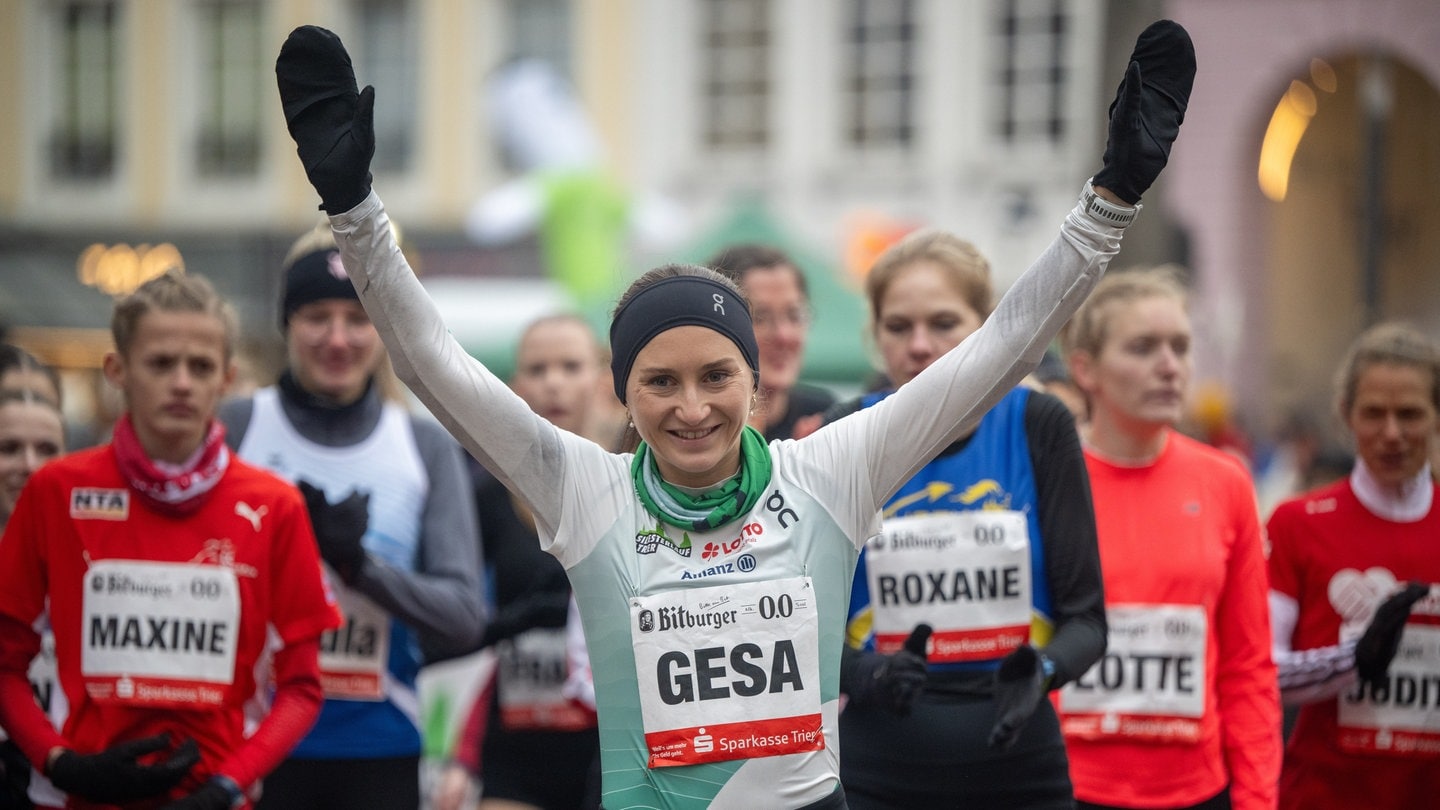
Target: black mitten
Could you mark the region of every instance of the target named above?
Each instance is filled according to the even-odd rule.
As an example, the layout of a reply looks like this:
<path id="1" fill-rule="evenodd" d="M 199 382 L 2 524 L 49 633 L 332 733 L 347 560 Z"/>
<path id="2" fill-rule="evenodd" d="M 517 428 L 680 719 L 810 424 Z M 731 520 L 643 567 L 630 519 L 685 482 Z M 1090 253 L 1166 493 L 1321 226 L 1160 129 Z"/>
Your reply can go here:
<path id="1" fill-rule="evenodd" d="M 164 805 L 160 810 L 228 810 L 243 805 L 244 795 L 233 782 L 221 781 L 217 778 L 208 781 L 195 791 L 181 799 Z"/>
<path id="2" fill-rule="evenodd" d="M 369 167 L 375 148 L 373 121 L 374 89 L 370 86 L 359 92 L 351 60 L 339 38 L 330 31 L 316 26 L 304 26 L 294 29 L 282 46 L 276 65 L 276 76 L 286 122 L 309 180 L 321 197 L 321 208 L 335 216 L 353 208 L 369 196 L 372 180 Z"/>
<path id="3" fill-rule="evenodd" d="M 1002 660 L 996 672 L 994 685 L 995 719 L 988 741 L 989 746 L 1003 750 L 1013 746 L 1046 694 L 1050 678 L 1044 657 L 1033 647 L 1027 644 L 1016 649 Z"/>
<path id="4" fill-rule="evenodd" d="M 856 706 L 879 705 L 899 716 L 908 716 L 914 700 L 924 686 L 926 675 L 926 645 L 932 630 L 928 624 L 919 624 L 907 639 L 901 650 L 889 655 L 846 648 L 842 658 L 842 689 Z"/>
<path id="5" fill-rule="evenodd" d="M 296 483 L 304 497 L 321 556 L 347 584 L 352 583 L 368 561 L 361 541 L 368 526 L 368 507 L 369 495 L 353 491 L 343 500 L 334 504 L 329 503 L 324 492 L 302 479 Z"/>
<path id="6" fill-rule="evenodd" d="M 1398 649 L 1401 634 L 1414 604 L 1429 593 L 1430 587 L 1425 583 L 1411 582 L 1405 588 L 1390 596 L 1377 608 L 1374 616 L 1357 643 L 1355 655 L 1357 673 L 1360 679 L 1374 686 L 1380 685 L 1385 679 L 1390 665 Z"/>
<path id="7" fill-rule="evenodd" d="M 485 647 L 515 636 L 528 629 L 539 627 L 555 628 L 564 626 L 568 617 L 569 603 L 569 594 L 565 592 L 541 591 L 518 599 L 499 609 L 494 618 L 487 624 L 479 646 Z"/>
<path id="8" fill-rule="evenodd" d="M 1102 170 L 1091 180 L 1094 186 L 1107 188 L 1131 206 L 1138 202 L 1163 169 L 1185 114 L 1196 70 L 1194 47 L 1186 30 L 1174 21 L 1162 20 L 1147 27 L 1138 38 L 1125 74 L 1109 111 L 1109 129 Z"/>
<path id="9" fill-rule="evenodd" d="M 46 774 L 57 789 L 95 803 L 116 804 L 131 802 L 164 794 L 180 782 L 200 759 L 198 746 L 193 739 L 187 739 L 166 758 L 153 764 L 142 764 L 140 758 L 166 749 L 171 744 L 168 735 L 160 735 L 117 743 L 96 754 L 81 754 L 67 750 L 62 752 L 49 763 Z"/>

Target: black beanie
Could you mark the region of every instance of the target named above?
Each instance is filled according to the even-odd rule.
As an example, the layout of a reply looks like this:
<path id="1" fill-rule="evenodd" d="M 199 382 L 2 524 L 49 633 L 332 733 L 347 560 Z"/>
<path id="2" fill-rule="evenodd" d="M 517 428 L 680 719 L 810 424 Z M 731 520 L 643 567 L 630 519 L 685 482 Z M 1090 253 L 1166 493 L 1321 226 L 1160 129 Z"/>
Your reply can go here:
<path id="1" fill-rule="evenodd" d="M 286 270 L 280 313 L 280 324 L 283 331 L 288 325 L 289 318 L 299 307 L 312 302 L 328 299 L 358 300 L 358 296 L 342 264 L 338 250 L 331 248 L 315 251 L 301 256 Z"/>

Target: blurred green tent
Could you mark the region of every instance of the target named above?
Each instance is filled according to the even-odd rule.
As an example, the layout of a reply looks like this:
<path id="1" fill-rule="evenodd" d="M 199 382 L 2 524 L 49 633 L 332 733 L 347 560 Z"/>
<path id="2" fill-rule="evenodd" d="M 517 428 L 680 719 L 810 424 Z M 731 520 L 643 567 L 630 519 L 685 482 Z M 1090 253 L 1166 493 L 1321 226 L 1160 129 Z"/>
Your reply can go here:
<path id="1" fill-rule="evenodd" d="M 807 344 L 802 375 L 805 380 L 842 389 L 857 389 L 874 371 L 862 335 L 867 323 L 865 307 L 860 293 L 850 285 L 839 266 L 802 243 L 785 230 L 760 199 L 745 196 L 737 200 L 728 214 L 678 253 L 681 260 L 701 264 L 725 247 L 739 243 L 760 243 L 780 249 L 792 257 L 806 277 L 814 316 Z"/>

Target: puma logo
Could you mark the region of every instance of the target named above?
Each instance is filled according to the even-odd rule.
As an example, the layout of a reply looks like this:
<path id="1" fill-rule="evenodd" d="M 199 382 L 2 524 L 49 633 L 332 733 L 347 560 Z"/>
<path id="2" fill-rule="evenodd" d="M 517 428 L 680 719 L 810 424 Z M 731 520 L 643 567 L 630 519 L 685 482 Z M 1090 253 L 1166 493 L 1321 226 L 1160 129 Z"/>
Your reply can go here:
<path id="1" fill-rule="evenodd" d="M 256 532 L 260 532 L 262 519 L 268 512 L 268 507 L 264 505 L 260 506 L 257 510 L 242 501 L 237 501 L 235 507 L 235 514 L 248 520 Z"/>

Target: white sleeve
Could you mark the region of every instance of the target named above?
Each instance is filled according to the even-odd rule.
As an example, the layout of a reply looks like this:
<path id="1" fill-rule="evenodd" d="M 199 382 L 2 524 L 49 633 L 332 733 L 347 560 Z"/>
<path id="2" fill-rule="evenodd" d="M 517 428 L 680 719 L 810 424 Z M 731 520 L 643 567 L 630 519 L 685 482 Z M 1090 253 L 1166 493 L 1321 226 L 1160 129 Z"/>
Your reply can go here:
<path id="1" fill-rule="evenodd" d="M 395 241 L 384 206 L 373 190 L 366 200 L 348 212 L 329 218 L 345 267 L 365 309 L 383 339 L 398 376 L 466 449 L 504 483 L 528 502 L 541 526 L 552 535 L 560 523 L 562 502 L 561 493 L 567 461 L 576 454 L 608 455 L 599 446 L 559 429 L 531 411 L 527 404 L 481 363 L 469 355 L 449 333 L 436 306 L 413 273 Z"/>
<path id="2" fill-rule="evenodd" d="M 1282 701 L 1286 706 L 1294 706 L 1334 697 L 1352 688 L 1356 682 L 1354 651 L 1356 641 L 1352 640 L 1338 645 L 1296 651 L 1292 649 L 1292 637 L 1298 622 L 1299 608 L 1296 599 L 1278 591 L 1271 590 L 1268 597 L 1272 632 L 1272 653 L 1277 665 Z"/>
<path id="3" fill-rule="evenodd" d="M 831 504 L 861 526 L 898 488 L 945 447 L 972 429 L 988 410 L 1037 366 L 1050 342 L 1098 282 L 1111 258 L 1118 253 L 1123 230 L 1094 219 L 1079 204 L 1067 216 L 1059 234 L 1049 247 L 1010 288 L 981 328 L 884 401 L 833 422 L 800 442 L 799 451 L 820 468 L 864 477 L 836 490 L 854 496 L 852 504 Z"/>

